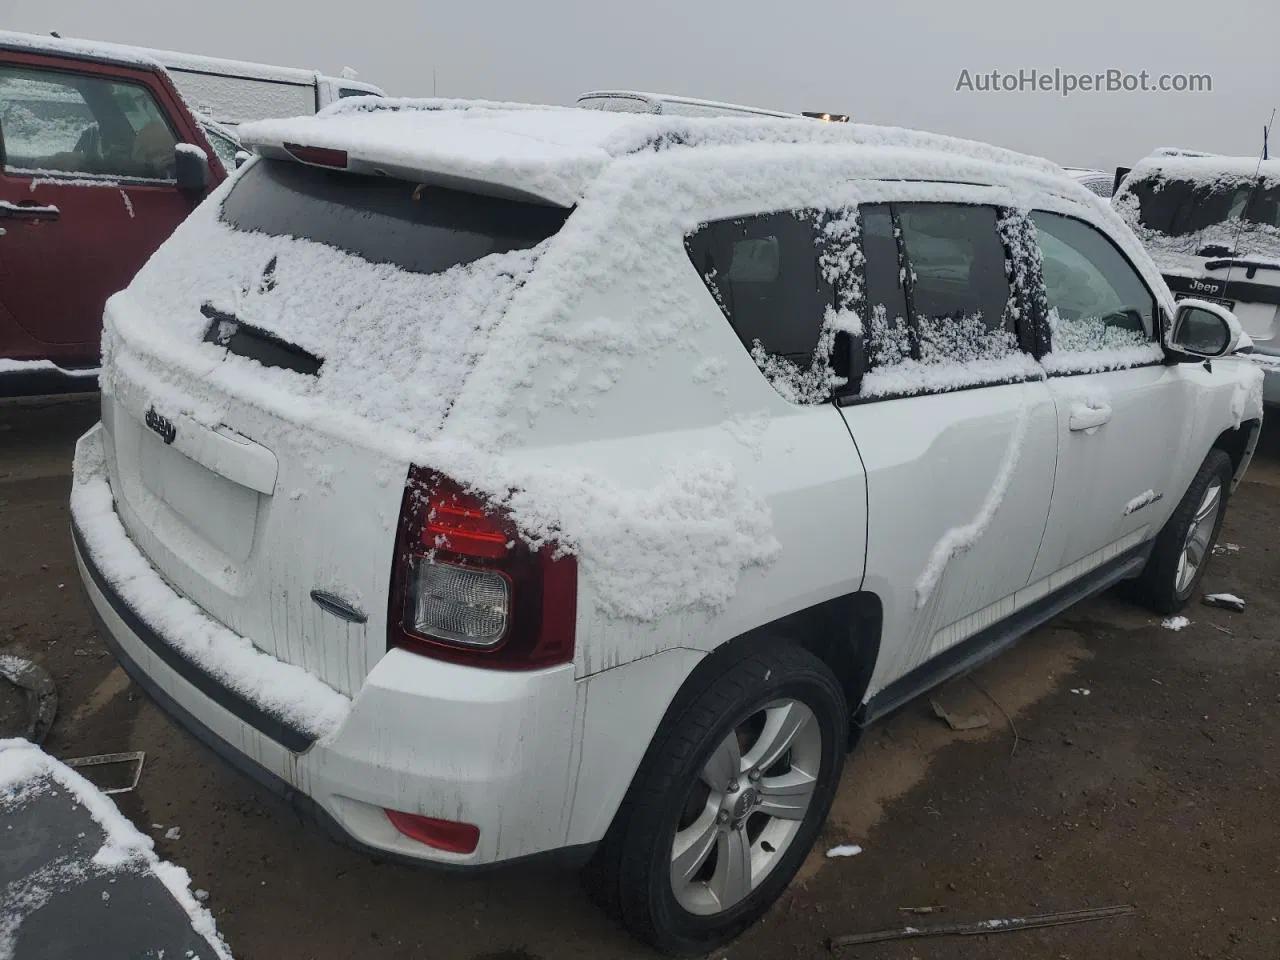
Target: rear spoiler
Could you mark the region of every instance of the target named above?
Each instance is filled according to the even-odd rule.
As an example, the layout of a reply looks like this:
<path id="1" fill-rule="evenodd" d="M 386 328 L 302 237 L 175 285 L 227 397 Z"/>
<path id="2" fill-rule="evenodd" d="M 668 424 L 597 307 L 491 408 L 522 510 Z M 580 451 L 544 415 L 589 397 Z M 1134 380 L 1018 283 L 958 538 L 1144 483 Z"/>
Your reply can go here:
<path id="1" fill-rule="evenodd" d="M 463 176 L 448 170 L 434 170 L 421 166 L 409 166 L 372 161 L 350 156 L 345 151 L 322 147 L 312 147 L 291 143 L 275 143 L 250 138 L 245 141 L 259 154 L 270 159 L 285 160 L 319 168 L 372 176 L 384 177 L 501 199 L 546 206 L 565 208 L 573 206 L 575 202 L 551 192 L 536 193 L 511 184 L 485 179 Z M 315 154 L 332 154 L 341 156 L 341 163 L 324 158 L 316 158 Z"/>

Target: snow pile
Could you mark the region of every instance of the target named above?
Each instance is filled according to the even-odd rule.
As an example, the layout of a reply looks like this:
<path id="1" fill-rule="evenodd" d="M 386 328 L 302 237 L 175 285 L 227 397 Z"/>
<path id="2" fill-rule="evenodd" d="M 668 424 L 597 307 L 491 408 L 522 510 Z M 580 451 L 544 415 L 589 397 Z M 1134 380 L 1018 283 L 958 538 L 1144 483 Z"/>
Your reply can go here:
<path id="1" fill-rule="evenodd" d="M 1174 631 L 1179 631 L 1190 625 L 1191 621 L 1186 616 L 1173 616 L 1162 621 L 1161 626 L 1166 629 Z"/>
<path id="2" fill-rule="evenodd" d="M 147 872 L 159 879 L 190 918 L 193 930 L 207 941 L 216 955 L 223 960 L 231 960 L 231 954 L 217 931 L 212 915 L 192 896 L 188 871 L 157 858 L 152 840 L 137 830 L 119 811 L 113 803 L 87 780 L 25 740 L 0 740 L 0 810 L 22 803 L 30 793 L 43 793 L 53 785 L 69 792 L 103 829 L 107 839 L 88 865 L 55 861 L 44 869 L 10 886 L 0 910 L 0 957 L 12 956 L 18 931 L 25 919 L 43 906 L 56 891 L 73 881 L 124 870 Z"/>
<path id="3" fill-rule="evenodd" d="M 1020 409 L 1003 459 L 978 513 L 968 524 L 948 530 L 935 545 L 923 571 L 915 583 L 916 610 L 924 607 L 952 558 L 972 548 L 986 531 L 1002 502 L 1022 454 L 1030 422 L 1030 408 L 1024 405 Z"/>
<path id="4" fill-rule="evenodd" d="M 579 566 L 595 587 L 597 605 L 608 615 L 645 621 L 656 620 L 678 609 L 718 610 L 734 596 L 740 574 L 745 568 L 770 564 L 782 549 L 772 532 L 771 514 L 763 499 L 740 483 L 731 462 L 724 457 L 702 454 L 679 459 L 663 467 L 661 483 L 642 490 L 624 488 L 607 478 L 584 471 L 533 467 L 508 471 L 510 494 L 490 498 L 517 517 L 524 535 L 534 546 L 553 543 L 579 556 Z M 446 474 L 473 477 L 482 468 L 472 451 L 458 450 L 456 460 L 441 446 Z"/>
<path id="5" fill-rule="evenodd" d="M 119 596 L 139 617 L 184 656 L 226 686 L 295 727 L 321 738 L 338 729 L 348 713 L 351 701 L 300 667 L 282 662 L 259 651 L 250 642 L 217 623 L 169 587 L 133 545 L 114 510 L 100 435 L 92 442 L 82 441 L 77 450 L 70 507 L 91 558 Z"/>
<path id="6" fill-rule="evenodd" d="M 1147 342 L 1145 344 L 1074 352 L 1055 350 L 1041 358 L 1041 365 L 1049 375 L 1098 373 L 1125 369 L 1163 362 L 1165 357 L 1163 348 L 1159 343 Z"/>
<path id="7" fill-rule="evenodd" d="M 978 314 L 957 319 L 920 316 L 917 320 L 919 360 L 911 357 L 911 333 L 903 317 L 888 318 L 882 304 L 873 308 L 866 345 L 874 367 L 863 377 L 859 394 L 866 398 L 958 389 L 979 384 L 1041 378 L 1043 374 L 1033 357 L 1019 349 L 1014 334 L 1002 328 L 991 329 Z"/>

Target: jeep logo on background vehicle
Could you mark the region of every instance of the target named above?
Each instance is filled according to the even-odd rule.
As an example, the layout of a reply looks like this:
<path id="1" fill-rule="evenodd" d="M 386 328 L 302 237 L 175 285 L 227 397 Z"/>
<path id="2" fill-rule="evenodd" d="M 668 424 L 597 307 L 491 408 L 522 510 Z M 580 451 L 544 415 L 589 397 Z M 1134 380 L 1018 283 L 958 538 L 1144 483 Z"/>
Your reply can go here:
<path id="1" fill-rule="evenodd" d="M 176 436 L 176 427 L 170 420 L 157 412 L 153 406 L 145 413 L 145 422 L 147 427 L 162 437 L 166 445 L 172 444 Z"/>
<path id="2" fill-rule="evenodd" d="M 1198 293 L 1219 294 L 1223 292 L 1225 288 L 1225 282 L 1211 280 L 1191 279 L 1189 285 L 1191 290 Z"/>

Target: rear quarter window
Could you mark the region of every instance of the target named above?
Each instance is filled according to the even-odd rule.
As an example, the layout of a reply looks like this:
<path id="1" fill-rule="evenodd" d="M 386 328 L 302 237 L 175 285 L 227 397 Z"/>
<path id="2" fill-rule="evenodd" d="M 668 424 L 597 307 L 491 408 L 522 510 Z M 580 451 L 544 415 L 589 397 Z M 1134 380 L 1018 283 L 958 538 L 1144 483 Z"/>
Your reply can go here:
<path id="1" fill-rule="evenodd" d="M 830 396 L 829 344 L 823 338 L 825 319 L 836 303 L 832 285 L 825 279 L 818 258 L 815 214 L 803 211 L 764 214 L 707 223 L 685 239 L 688 256 L 747 351 L 779 392 L 792 402 L 818 402 Z"/>
<path id="2" fill-rule="evenodd" d="M 238 230 L 304 239 L 334 247 L 373 263 L 388 263 L 413 273 L 434 274 L 495 254 L 532 248 L 559 232 L 571 210 L 490 197 L 396 179 L 328 170 L 283 160 L 261 159 L 244 173 L 223 202 L 222 219 Z"/>

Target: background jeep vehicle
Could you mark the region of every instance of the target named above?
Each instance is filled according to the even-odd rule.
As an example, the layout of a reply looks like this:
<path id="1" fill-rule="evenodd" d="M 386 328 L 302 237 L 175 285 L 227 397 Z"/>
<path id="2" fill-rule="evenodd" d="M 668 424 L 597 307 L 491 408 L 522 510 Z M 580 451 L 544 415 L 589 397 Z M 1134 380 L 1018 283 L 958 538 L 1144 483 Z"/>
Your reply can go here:
<path id="1" fill-rule="evenodd" d="M 1233 311 L 1253 343 L 1253 360 L 1265 371 L 1264 401 L 1270 406 L 1280 405 L 1280 161 L 1230 157 L 1163 148 L 1135 166 L 1122 181 L 1112 202 L 1142 240 L 1177 298 L 1192 297 L 1218 302 Z"/>
<path id="2" fill-rule="evenodd" d="M 57 388 L 67 375 L 89 384 L 98 364 L 103 305 L 109 295 L 124 287 L 161 242 L 226 174 L 218 155 L 158 64 L 72 41 L 0 32 L 0 394 L 37 392 Z"/>
<path id="3" fill-rule="evenodd" d="M 79 440 L 70 505 L 84 586 L 119 662 L 170 712 L 234 763 L 295 799 L 336 835 L 363 849 L 465 871 L 532 857 L 589 858 L 590 891 L 637 936 L 667 952 L 702 953 L 753 923 L 791 880 L 822 827 L 847 753 L 862 728 L 943 679 L 973 666 L 1073 603 L 1125 578 L 1152 609 L 1174 612 L 1194 593 L 1260 428 L 1260 372 L 1232 354 L 1242 335 L 1230 313 L 1209 302 L 1175 303 L 1142 247 L 1112 211 L 1052 164 L 979 144 L 859 124 L 369 102 L 241 129 L 260 154 L 183 224 L 107 310 L 101 422 Z"/>

